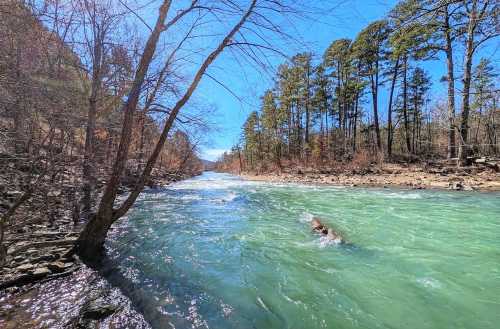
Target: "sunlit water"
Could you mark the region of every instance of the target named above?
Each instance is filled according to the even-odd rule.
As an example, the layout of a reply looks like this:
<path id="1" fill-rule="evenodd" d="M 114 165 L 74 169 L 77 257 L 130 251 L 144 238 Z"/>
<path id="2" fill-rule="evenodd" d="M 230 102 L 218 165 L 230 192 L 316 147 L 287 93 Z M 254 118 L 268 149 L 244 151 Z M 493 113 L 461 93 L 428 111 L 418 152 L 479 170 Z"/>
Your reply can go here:
<path id="1" fill-rule="evenodd" d="M 225 174 L 206 173 L 197 178 L 178 183 L 162 190 L 151 190 L 144 194 L 125 222 L 115 228 L 108 246 L 119 270 L 111 271 L 110 277 L 119 283 L 153 327 L 164 328 L 354 328 L 498 328 L 500 321 L 500 194 L 490 193 L 397 190 L 393 189 L 323 187 L 299 185 L 284 185 L 247 181 Z M 342 232 L 353 245 L 343 246 L 331 244 L 311 232 L 309 222 L 313 215 L 323 218 L 324 222 Z"/>

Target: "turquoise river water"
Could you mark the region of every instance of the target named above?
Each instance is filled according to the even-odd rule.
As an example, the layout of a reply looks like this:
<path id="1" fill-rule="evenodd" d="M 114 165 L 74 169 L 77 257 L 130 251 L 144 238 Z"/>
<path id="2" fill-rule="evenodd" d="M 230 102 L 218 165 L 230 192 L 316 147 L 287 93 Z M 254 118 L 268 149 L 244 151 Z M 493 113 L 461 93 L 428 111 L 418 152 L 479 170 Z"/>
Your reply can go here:
<path id="1" fill-rule="evenodd" d="M 142 197 L 126 221 L 115 228 L 108 245 L 115 267 L 110 276 L 120 282 L 136 306 L 155 328 L 394 328 L 500 328 L 500 194 L 492 193 L 401 190 L 397 189 L 351 188 L 270 183 L 246 181 L 232 175 L 210 173 L 158 190 L 148 190 Z M 325 223 L 342 232 L 351 245 L 335 245 L 312 233 L 309 224 L 312 216 L 321 217 Z"/>

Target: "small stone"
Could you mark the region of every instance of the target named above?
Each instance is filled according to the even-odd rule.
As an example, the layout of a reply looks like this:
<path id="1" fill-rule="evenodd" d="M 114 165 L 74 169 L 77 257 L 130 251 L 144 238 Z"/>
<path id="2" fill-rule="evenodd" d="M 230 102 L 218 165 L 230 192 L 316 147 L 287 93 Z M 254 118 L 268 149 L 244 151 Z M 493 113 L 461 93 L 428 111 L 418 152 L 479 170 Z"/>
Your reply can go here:
<path id="1" fill-rule="evenodd" d="M 52 273 L 51 272 L 47 267 L 38 267 L 40 268 L 36 268 L 33 272 L 33 275 L 36 276 L 44 276 Z"/>
<path id="2" fill-rule="evenodd" d="M 65 270 L 73 265 L 73 263 L 65 263 L 58 261 L 54 262 L 47 265 L 48 269 L 52 271 L 53 272 L 64 272 Z"/>
<path id="3" fill-rule="evenodd" d="M 26 272 L 33 269 L 34 268 L 33 264 L 29 263 L 21 265 L 15 268 L 17 269 L 17 270 L 22 272 Z"/>

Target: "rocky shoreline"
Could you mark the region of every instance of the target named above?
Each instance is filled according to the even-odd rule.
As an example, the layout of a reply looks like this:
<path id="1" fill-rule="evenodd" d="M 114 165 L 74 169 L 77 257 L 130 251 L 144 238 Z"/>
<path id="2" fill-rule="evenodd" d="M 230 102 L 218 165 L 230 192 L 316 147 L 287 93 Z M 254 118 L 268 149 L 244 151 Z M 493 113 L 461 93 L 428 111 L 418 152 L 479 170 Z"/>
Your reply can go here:
<path id="1" fill-rule="evenodd" d="M 357 171 L 329 172 L 314 170 L 299 170 L 283 173 L 266 173 L 262 174 L 250 173 L 243 173 L 239 175 L 245 179 L 252 180 L 282 183 L 293 183 L 344 186 L 385 187 L 393 187 L 415 189 L 444 189 L 466 191 L 500 191 L 500 173 L 494 170 L 474 167 L 460 168 L 453 167 L 441 168 L 429 167 L 414 165 L 407 166 L 390 164 L 379 167 L 379 166 Z"/>
<path id="2" fill-rule="evenodd" d="M 23 286 L 15 293 L 10 294 L 5 292 L 0 294 L 0 327 L 6 329 L 29 328 L 77 329 L 90 328 L 140 328 L 149 329 L 149 325 L 141 314 L 136 311 L 130 300 L 118 288 L 113 286 L 97 272 L 80 263 L 79 268 L 70 275 L 59 279 L 46 282 L 41 281 L 34 284 Z"/>
<path id="3" fill-rule="evenodd" d="M 0 328 L 47 328 L 47 322 L 53 323 L 50 328 L 97 328 L 99 323 L 112 321 L 116 317 L 118 325 L 124 323 L 123 312 L 127 313 L 126 317 L 137 320 L 141 329 L 149 327 L 141 315 L 132 308 L 129 300 L 115 288 L 114 294 L 118 296 L 119 304 L 106 299 L 110 285 L 99 273 L 87 267 L 73 251 L 73 246 L 83 225 L 72 218 L 72 210 L 60 206 L 53 221 L 37 220 L 26 223 L 14 230 L 6 231 L 5 242 L 8 247 L 6 262 L 0 269 Z M 51 308 L 58 308 L 57 295 L 63 299 L 68 299 L 67 304 L 76 303 L 69 319 L 61 312 L 50 312 Z M 155 178 L 154 186 L 164 186 L 188 177 L 181 175 L 164 175 Z M 33 307 L 36 303 L 43 303 L 49 293 L 54 301 L 54 305 L 46 304 L 46 312 L 38 314 L 39 309 Z M 120 200 L 128 195 L 129 187 L 123 184 L 120 188 Z M 75 295 L 74 285 L 82 285 L 81 292 Z M 63 286 L 69 287 L 66 291 L 58 288 Z M 65 194 L 61 192 L 60 198 L 64 198 Z M 68 293 L 72 296 L 63 296 Z"/>

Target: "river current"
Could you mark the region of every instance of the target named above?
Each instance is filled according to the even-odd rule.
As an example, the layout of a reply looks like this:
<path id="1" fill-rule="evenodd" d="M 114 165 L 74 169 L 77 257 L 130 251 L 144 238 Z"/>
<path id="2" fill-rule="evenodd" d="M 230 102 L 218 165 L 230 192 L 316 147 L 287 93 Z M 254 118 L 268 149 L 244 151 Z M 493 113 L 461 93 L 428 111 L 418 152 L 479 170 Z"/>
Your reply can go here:
<path id="1" fill-rule="evenodd" d="M 145 192 L 127 218 L 114 228 L 107 246 L 113 261 L 108 276 L 131 298 L 134 305 L 154 328 L 401 328 L 498 328 L 500 315 L 500 193 L 490 193 L 404 190 L 400 189 L 354 188 L 284 184 L 246 181 L 232 175 L 207 172 L 198 177 L 174 184 L 164 189 L 153 189 Z M 311 232 L 309 221 L 316 215 L 327 224 L 343 234 L 350 245 L 336 245 Z"/>

